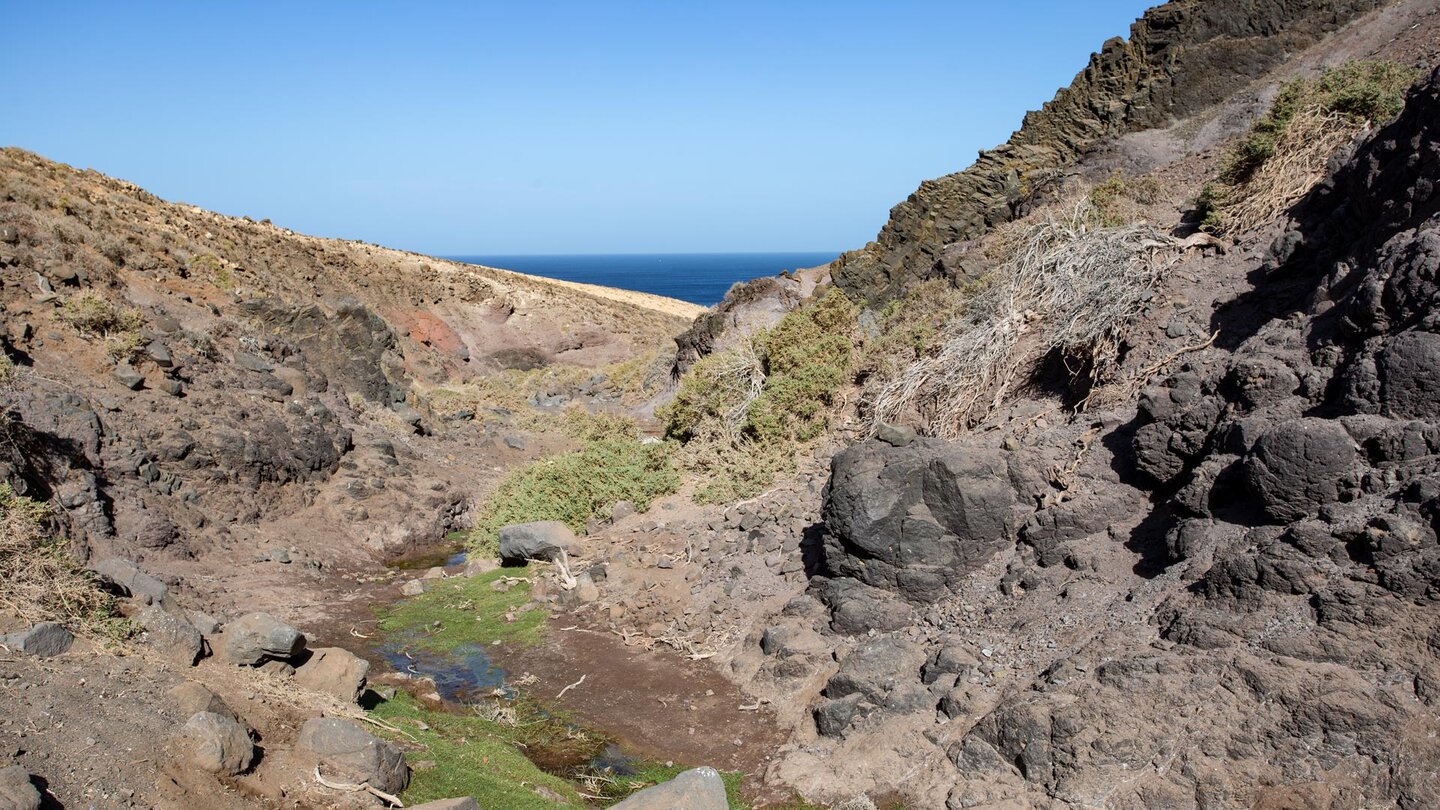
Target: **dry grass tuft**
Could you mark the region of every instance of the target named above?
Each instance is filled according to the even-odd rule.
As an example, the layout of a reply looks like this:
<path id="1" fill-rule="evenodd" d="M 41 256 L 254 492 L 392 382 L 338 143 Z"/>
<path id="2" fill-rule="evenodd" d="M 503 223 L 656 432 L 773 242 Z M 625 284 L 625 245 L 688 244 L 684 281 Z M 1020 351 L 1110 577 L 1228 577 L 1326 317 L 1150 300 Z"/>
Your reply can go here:
<path id="1" fill-rule="evenodd" d="M 50 510 L 43 504 L 17 494 L 8 484 L 0 484 L 0 607 L 27 622 L 56 621 L 75 631 L 99 635 L 113 635 L 113 600 L 99 588 L 92 575 L 80 567 L 67 553 L 63 541 L 49 536 L 44 527 Z"/>
<path id="2" fill-rule="evenodd" d="M 1329 159 L 1337 150 L 1352 140 L 1361 129 L 1343 115 L 1312 107 L 1295 114 L 1276 142 L 1274 153 L 1256 168 L 1244 181 L 1232 187 L 1210 190 L 1219 211 L 1218 222 L 1212 219 L 1210 224 L 1228 232 L 1243 232 L 1269 221 L 1279 212 L 1291 206 L 1324 177 Z"/>
<path id="3" fill-rule="evenodd" d="M 977 423 L 999 405 L 1024 371 L 1052 352 L 1058 352 L 1074 376 L 1087 375 L 1092 388 L 1107 381 L 1114 372 L 1121 342 L 1129 321 L 1139 312 L 1178 252 L 1170 249 L 1175 240 L 1146 224 L 1096 228 L 1097 215 L 1088 199 L 1072 206 L 1064 216 L 1051 216 L 1019 233 L 1011 257 L 993 273 L 994 282 L 971 297 L 963 314 L 948 325 L 938 349 L 915 362 L 868 397 L 873 422 L 898 422 L 915 413 L 931 435 L 953 436 Z"/>

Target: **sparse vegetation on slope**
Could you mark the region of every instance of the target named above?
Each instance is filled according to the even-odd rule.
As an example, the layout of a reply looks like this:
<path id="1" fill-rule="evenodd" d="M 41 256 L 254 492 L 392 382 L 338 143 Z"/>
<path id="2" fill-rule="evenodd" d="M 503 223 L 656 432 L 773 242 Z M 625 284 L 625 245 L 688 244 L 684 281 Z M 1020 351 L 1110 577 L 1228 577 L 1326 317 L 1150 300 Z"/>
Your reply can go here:
<path id="1" fill-rule="evenodd" d="M 594 420 L 576 422 L 570 429 L 578 431 L 583 443 L 579 450 L 536 461 L 508 475 L 489 499 L 471 535 L 470 547 L 492 555 L 498 551 L 497 532 L 507 524 L 556 519 L 581 532 L 587 521 L 615 502 L 629 500 L 642 512 L 658 497 L 674 492 L 681 484 L 675 461 L 675 444 L 667 442 L 642 442 L 634 423 L 622 419 Z"/>
<path id="2" fill-rule="evenodd" d="M 93 575 L 80 567 L 68 553 L 63 540 L 49 535 L 44 528 L 50 510 L 46 505 L 16 493 L 9 484 L 0 483 L 0 607 L 29 622 L 56 621 L 72 628 L 98 635 L 113 636 L 123 628 L 116 622 L 112 598 L 101 590 Z"/>
<path id="3" fill-rule="evenodd" d="M 737 347 L 702 358 L 683 378 L 674 400 L 660 411 L 670 436 L 686 443 L 683 463 L 702 481 L 695 495 L 702 502 L 718 502 L 754 496 L 791 462 L 796 448 L 821 436 L 829 426 L 842 389 L 852 380 L 855 368 L 856 307 L 836 288 L 785 315 L 775 326 Z"/>
<path id="4" fill-rule="evenodd" d="M 1394 117 L 1402 109 L 1405 89 L 1416 79 L 1417 70 L 1389 61 L 1350 61 L 1327 70 L 1314 79 L 1296 79 L 1284 85 L 1267 112 L 1224 154 L 1217 179 L 1205 187 L 1197 201 L 1197 213 L 1205 227 L 1219 231 L 1242 231 L 1261 223 L 1299 199 L 1322 175 L 1329 157 L 1358 133 Z"/>
<path id="5" fill-rule="evenodd" d="M 993 273 L 994 281 L 967 301 L 963 314 L 945 326 L 940 344 L 894 377 L 875 379 L 868 396 L 874 422 L 907 422 L 917 417 L 934 435 L 954 436 L 988 414 L 1019 382 L 1023 372 L 1044 356 L 1057 352 L 1073 378 L 1083 377 L 1088 387 L 1104 382 L 1114 365 L 1127 322 L 1137 313 L 1169 262 L 1160 250 L 1168 239 L 1151 226 L 1095 227 L 1102 217 L 1087 199 L 1060 215 L 1055 214 L 1023 229 L 1011 259 Z"/>

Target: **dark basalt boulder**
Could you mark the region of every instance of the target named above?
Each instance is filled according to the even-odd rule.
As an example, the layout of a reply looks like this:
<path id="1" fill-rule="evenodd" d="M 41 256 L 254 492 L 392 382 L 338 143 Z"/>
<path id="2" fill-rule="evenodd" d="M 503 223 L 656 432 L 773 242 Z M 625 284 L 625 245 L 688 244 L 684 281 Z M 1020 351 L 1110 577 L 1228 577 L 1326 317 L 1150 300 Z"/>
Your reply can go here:
<path id="1" fill-rule="evenodd" d="M 956 581 L 984 565 L 995 553 L 1014 542 L 1020 509 L 1004 451 L 973 449 L 934 439 L 920 439 L 902 448 L 874 440 L 857 444 L 834 456 L 823 512 L 828 531 L 824 554 L 826 566 L 834 574 L 855 578 L 871 586 L 888 589 L 914 602 L 930 602 L 943 596 Z"/>
<path id="2" fill-rule="evenodd" d="M 1350 486 L 1358 456 L 1354 441 L 1338 421 L 1318 418 L 1304 418 L 1283 422 L 1261 435 L 1245 464 L 1246 480 L 1261 503 L 1266 516 L 1278 523 L 1288 523 L 1314 514 L 1323 506 L 1340 500 Z"/>

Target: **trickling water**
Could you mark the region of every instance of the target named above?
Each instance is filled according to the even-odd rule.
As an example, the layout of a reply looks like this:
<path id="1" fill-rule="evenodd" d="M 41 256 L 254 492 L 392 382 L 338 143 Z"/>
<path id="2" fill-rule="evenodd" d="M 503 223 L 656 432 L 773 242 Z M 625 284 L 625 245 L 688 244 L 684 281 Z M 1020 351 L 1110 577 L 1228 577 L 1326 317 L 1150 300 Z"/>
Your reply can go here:
<path id="1" fill-rule="evenodd" d="M 375 650 L 396 670 L 433 678 L 442 699 L 455 702 L 470 702 L 492 696 L 497 689 L 504 689 L 505 672 L 494 664 L 484 645 L 472 643 L 461 644 L 449 651 L 438 651 L 417 646 L 413 643 L 417 633 L 400 633 L 388 639 Z"/>

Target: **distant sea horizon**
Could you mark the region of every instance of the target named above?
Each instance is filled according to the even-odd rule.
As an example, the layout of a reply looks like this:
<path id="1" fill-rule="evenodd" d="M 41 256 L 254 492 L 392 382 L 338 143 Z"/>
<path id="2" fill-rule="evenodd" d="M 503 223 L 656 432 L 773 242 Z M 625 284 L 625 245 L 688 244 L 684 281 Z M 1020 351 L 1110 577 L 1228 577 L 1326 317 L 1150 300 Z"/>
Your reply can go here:
<path id="1" fill-rule="evenodd" d="M 678 253 L 637 254 L 461 255 L 443 257 L 456 261 L 505 269 L 555 279 L 626 289 L 669 297 L 708 307 L 718 303 L 735 283 L 828 263 L 840 255 L 840 251 L 828 252 Z"/>

